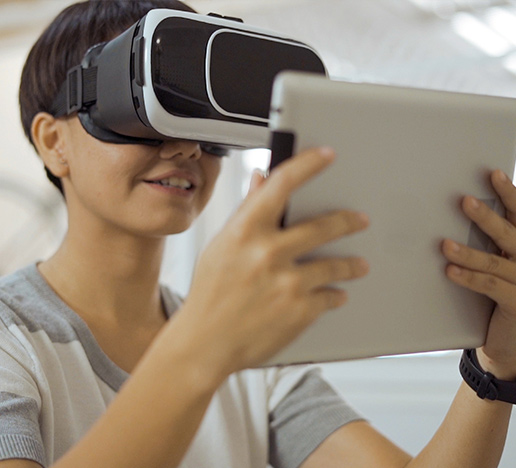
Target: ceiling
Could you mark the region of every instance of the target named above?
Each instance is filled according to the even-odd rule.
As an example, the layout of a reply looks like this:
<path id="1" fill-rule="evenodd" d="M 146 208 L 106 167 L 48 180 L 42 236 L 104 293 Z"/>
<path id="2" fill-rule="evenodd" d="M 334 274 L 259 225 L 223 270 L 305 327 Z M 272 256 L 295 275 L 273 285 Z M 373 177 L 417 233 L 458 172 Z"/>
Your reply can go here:
<path id="1" fill-rule="evenodd" d="M 189 4 L 202 14 L 212 11 L 243 18 L 247 23 L 284 33 L 308 43 L 321 53 L 333 77 L 382 81 L 398 84 L 512 96 L 516 96 L 516 37 L 506 49 L 487 53 L 471 42 L 476 38 L 465 39 L 457 31 L 458 18 L 465 21 L 473 19 L 485 23 L 487 14 L 500 6 L 512 12 L 514 23 L 511 30 L 516 31 L 516 0 L 267 0 L 186 0 Z M 8 44 L 21 43 L 23 36 L 29 44 L 60 10 L 75 1 L 69 0 L 0 0 L 0 49 L 3 41 Z"/>
<path id="2" fill-rule="evenodd" d="M 42 25 L 47 22 L 66 6 L 76 2 L 72 0 L 0 0 L 0 35 L 11 34 L 26 30 L 32 27 Z M 206 13 L 215 8 L 221 11 L 253 11 L 273 8 L 279 6 L 290 5 L 295 6 L 296 3 L 304 3 L 293 0 L 186 0 L 186 2 L 202 13 Z M 400 3 L 411 3 L 428 12 L 435 12 L 442 15 L 447 15 L 456 10 L 481 9 L 493 5 L 510 4 L 515 2 L 510 0 L 399 0 Z M 359 10 L 362 2 L 354 0 L 335 0 L 334 4 L 345 3 L 353 3 Z"/>

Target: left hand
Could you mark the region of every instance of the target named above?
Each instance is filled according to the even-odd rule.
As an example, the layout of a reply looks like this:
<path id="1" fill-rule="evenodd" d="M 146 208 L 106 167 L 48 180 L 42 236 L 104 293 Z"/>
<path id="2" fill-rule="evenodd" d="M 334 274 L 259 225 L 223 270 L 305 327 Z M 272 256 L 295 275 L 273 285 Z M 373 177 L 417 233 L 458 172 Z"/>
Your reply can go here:
<path id="1" fill-rule="evenodd" d="M 465 197 L 462 203 L 463 212 L 483 231 L 491 238 L 503 253 L 502 255 L 491 254 L 476 250 L 448 239 L 443 242 L 442 251 L 447 260 L 451 262 L 446 268 L 447 277 L 456 283 L 473 291 L 486 295 L 497 303 L 489 325 L 486 341 L 483 347 L 477 350 L 478 358 L 483 369 L 490 372 L 501 380 L 516 380 L 516 188 L 502 171 L 496 170 L 491 175 L 491 182 L 506 209 L 506 217 L 502 218 L 483 203 L 470 196 Z"/>

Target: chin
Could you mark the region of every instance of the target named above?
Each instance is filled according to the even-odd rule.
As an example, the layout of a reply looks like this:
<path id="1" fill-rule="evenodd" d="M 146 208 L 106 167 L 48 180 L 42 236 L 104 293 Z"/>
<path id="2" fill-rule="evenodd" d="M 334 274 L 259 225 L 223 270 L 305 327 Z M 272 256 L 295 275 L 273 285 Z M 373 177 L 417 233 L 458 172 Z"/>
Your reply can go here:
<path id="1" fill-rule="evenodd" d="M 151 226 L 150 224 L 145 226 L 141 229 L 137 229 L 138 234 L 146 236 L 155 237 L 164 237 L 177 234 L 180 234 L 186 231 L 191 227 L 192 223 L 193 222 L 185 221 L 183 222 L 176 222 L 164 223 L 160 225 Z"/>

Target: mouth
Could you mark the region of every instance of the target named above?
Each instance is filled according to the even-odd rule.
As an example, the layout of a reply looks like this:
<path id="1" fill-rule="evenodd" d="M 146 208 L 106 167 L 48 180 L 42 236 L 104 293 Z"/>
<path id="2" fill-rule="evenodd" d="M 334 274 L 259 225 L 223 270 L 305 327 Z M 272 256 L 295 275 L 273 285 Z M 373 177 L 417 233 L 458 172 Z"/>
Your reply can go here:
<path id="1" fill-rule="evenodd" d="M 201 179 L 197 174 L 191 171 L 179 170 L 175 169 L 166 173 L 144 180 L 146 184 L 165 193 L 180 195 L 185 195 L 192 194 L 201 184 Z"/>
<path id="2" fill-rule="evenodd" d="M 163 179 L 155 180 L 145 180 L 146 183 L 158 185 L 164 187 L 169 187 L 178 189 L 186 191 L 192 191 L 195 187 L 192 181 L 183 178 L 177 177 L 168 177 Z"/>

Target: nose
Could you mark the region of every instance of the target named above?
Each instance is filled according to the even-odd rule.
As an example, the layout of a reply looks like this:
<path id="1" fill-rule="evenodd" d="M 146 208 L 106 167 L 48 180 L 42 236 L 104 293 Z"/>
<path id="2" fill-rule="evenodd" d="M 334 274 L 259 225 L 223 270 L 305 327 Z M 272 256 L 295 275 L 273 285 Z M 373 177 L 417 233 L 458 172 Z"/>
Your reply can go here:
<path id="1" fill-rule="evenodd" d="M 202 151 L 198 142 L 191 141 L 185 140 L 170 140 L 164 142 L 161 146 L 159 155 L 161 159 L 174 159 L 179 158 L 187 160 L 188 159 L 194 159 L 196 160 L 200 158 L 202 154 Z"/>

